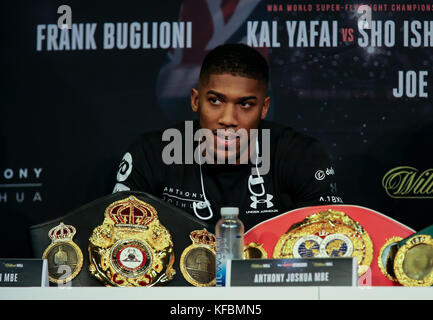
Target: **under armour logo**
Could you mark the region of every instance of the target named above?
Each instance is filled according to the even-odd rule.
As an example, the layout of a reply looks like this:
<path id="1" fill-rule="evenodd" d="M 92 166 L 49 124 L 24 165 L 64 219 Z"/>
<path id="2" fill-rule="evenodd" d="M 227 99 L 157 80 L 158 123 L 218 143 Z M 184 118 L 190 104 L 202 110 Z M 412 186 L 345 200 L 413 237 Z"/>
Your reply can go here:
<path id="1" fill-rule="evenodd" d="M 273 203 L 269 200 L 272 200 L 273 198 L 273 196 L 269 194 L 267 194 L 266 197 L 266 199 L 260 199 L 258 200 L 256 196 L 252 196 L 249 198 L 253 201 L 250 206 L 252 208 L 257 209 L 257 204 L 260 203 L 266 203 L 267 209 L 273 207 Z"/>

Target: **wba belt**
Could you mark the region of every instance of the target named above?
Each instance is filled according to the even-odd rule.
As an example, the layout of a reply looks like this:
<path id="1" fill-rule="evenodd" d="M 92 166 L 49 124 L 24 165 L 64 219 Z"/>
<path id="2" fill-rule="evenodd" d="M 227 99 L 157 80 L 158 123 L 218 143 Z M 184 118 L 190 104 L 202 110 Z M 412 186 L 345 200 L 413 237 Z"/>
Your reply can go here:
<path id="1" fill-rule="evenodd" d="M 34 257 L 43 257 L 47 259 L 51 286 L 68 283 L 72 286 L 142 286 L 165 285 L 175 286 L 212 285 L 211 279 L 215 276 L 214 258 L 212 246 L 212 241 L 205 241 L 207 237 L 212 238 L 212 227 L 181 210 L 151 195 L 141 192 L 123 191 L 102 197 L 54 220 L 30 227 L 30 238 Z M 191 239 L 196 240 L 195 245 L 201 250 L 190 250 L 191 254 L 185 257 L 196 257 L 200 263 L 196 267 L 194 259 L 182 260 L 184 249 L 191 246 Z M 191 237 L 199 229 L 199 237 Z"/>

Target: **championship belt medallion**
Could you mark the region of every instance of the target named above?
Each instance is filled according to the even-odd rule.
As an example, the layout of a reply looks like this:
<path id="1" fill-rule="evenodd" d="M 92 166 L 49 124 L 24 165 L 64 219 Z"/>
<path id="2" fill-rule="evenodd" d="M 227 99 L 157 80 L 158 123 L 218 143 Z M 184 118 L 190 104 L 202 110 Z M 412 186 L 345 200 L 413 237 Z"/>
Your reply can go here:
<path id="1" fill-rule="evenodd" d="M 373 258 L 373 244 L 371 238 L 361 225 L 342 212 L 329 210 L 316 213 L 307 217 L 301 222 L 293 224 L 286 233 L 281 236 L 274 248 L 273 258 L 297 258 L 320 257 L 356 257 L 358 265 L 358 275 L 360 276 L 368 270 Z"/>
<path id="2" fill-rule="evenodd" d="M 76 228 L 70 225 L 65 225 L 62 221 L 59 225 L 49 230 L 48 235 L 52 242 L 46 249 L 43 254 L 42 258 L 48 260 L 48 267 L 49 281 L 53 283 L 64 284 L 75 278 L 81 270 L 83 263 L 83 256 L 79 247 L 71 240 L 76 233 Z"/>
<path id="3" fill-rule="evenodd" d="M 394 262 L 394 269 L 395 275 L 400 284 L 407 286 L 433 286 L 433 238 L 429 235 L 420 234 L 409 238 L 398 250 Z"/>
<path id="4" fill-rule="evenodd" d="M 243 250 L 244 255 L 244 259 L 267 259 L 268 257 L 266 250 L 263 248 L 263 244 L 254 242 L 251 242 L 244 246 L 244 252 Z"/>
<path id="5" fill-rule="evenodd" d="M 216 266 L 215 237 L 213 234 L 204 229 L 202 230 L 195 230 L 190 233 L 190 239 L 192 240 L 193 244 L 187 247 L 182 253 L 180 260 L 180 268 L 183 275 L 186 280 L 193 285 L 202 287 L 215 286 L 216 282 Z"/>
<path id="6" fill-rule="evenodd" d="M 105 211 L 103 224 L 95 228 L 89 240 L 89 253 L 90 263 L 89 270 L 92 275 L 107 286 L 128 286 L 147 287 L 161 284 L 171 280 L 175 273 L 173 268 L 174 258 L 174 253 L 172 239 L 168 230 L 159 222 L 156 209 L 147 203 L 132 196 L 110 204 Z"/>
<path id="7" fill-rule="evenodd" d="M 380 250 L 377 261 L 378 261 L 378 265 L 383 275 L 385 275 L 389 280 L 397 282 L 398 281 L 395 276 L 394 269 L 394 259 L 398 249 L 398 243 L 404 238 L 398 237 L 392 237 L 387 240 Z"/>

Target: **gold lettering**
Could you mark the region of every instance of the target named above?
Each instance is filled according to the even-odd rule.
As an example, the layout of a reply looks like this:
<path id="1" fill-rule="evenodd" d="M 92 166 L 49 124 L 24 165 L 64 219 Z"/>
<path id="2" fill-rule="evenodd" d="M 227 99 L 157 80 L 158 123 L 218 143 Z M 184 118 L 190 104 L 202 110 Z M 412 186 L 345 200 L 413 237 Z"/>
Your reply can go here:
<path id="1" fill-rule="evenodd" d="M 417 181 L 416 185 L 414 188 L 414 194 L 422 194 L 424 193 L 424 189 L 429 182 L 433 176 L 432 174 L 431 176 L 431 170 L 433 169 L 430 169 L 423 172 L 420 177 Z"/>
<path id="2" fill-rule="evenodd" d="M 420 174 L 419 173 L 418 169 L 407 166 L 401 166 L 390 170 L 384 176 L 382 180 L 382 185 L 388 195 L 393 198 L 433 198 L 433 169 L 428 169 Z"/>
<path id="3" fill-rule="evenodd" d="M 398 190 L 394 193 L 397 194 L 403 194 L 403 195 L 407 194 L 411 192 L 413 188 L 413 184 L 416 172 L 407 172 L 404 177 L 402 182 L 400 184 Z"/>
<path id="4" fill-rule="evenodd" d="M 412 183 L 410 181 L 409 186 L 406 186 L 406 191 L 404 190 L 404 186 L 410 174 L 417 171 L 415 168 L 409 167 L 397 167 L 391 170 L 386 173 L 382 180 L 382 185 L 385 189 L 388 195 L 395 198 L 398 195 L 408 193 L 408 189 Z"/>
<path id="5" fill-rule="evenodd" d="M 426 187 L 425 193 L 431 195 L 429 194 L 433 194 L 433 180 L 427 188 Z M 433 175 L 432 176 L 433 178 Z"/>

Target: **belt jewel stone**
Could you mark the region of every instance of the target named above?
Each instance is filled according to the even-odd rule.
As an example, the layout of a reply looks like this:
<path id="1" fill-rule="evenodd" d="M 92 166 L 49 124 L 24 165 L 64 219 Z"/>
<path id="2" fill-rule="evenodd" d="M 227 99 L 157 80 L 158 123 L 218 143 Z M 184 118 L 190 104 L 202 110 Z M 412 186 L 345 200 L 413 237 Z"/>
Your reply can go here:
<path id="1" fill-rule="evenodd" d="M 64 284 L 70 281 L 76 277 L 82 269 L 83 261 L 83 257 L 81 249 L 72 241 L 73 237 L 76 233 L 76 228 L 71 225 L 66 225 L 62 222 L 58 225 L 49 230 L 48 235 L 52 242 L 46 249 L 43 254 L 42 258 L 48 260 L 48 267 L 49 281 L 53 283 Z"/>
<path id="2" fill-rule="evenodd" d="M 320 257 L 356 257 L 358 265 L 358 276 L 362 275 L 368 270 L 373 258 L 373 243 L 370 237 L 360 224 L 342 212 L 331 210 L 322 211 L 306 217 L 303 221 L 293 224 L 286 233 L 281 236 L 274 248 L 273 258 L 297 258 Z"/>
<path id="3" fill-rule="evenodd" d="M 174 258 L 173 242 L 170 233 L 159 221 L 156 209 L 149 204 L 133 196 L 111 203 L 105 211 L 103 224 L 95 228 L 89 240 L 89 253 L 90 263 L 89 272 L 106 286 L 139 287 L 147 287 L 164 284 L 173 278 L 175 272 L 173 268 Z"/>

